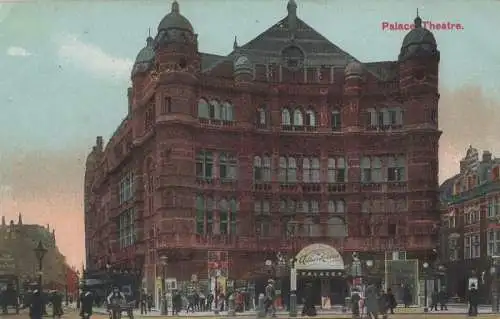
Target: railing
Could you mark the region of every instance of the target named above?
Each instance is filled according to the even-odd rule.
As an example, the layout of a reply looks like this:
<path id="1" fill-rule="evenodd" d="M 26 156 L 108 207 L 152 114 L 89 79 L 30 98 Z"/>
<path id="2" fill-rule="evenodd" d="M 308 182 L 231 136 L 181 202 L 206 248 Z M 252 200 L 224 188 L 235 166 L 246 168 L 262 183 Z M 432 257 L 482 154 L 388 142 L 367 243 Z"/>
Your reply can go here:
<path id="1" fill-rule="evenodd" d="M 162 249 L 182 248 L 203 249 L 234 250 L 262 251 L 267 249 L 276 250 L 291 250 L 292 246 L 298 250 L 312 243 L 320 241 L 332 246 L 341 251 L 355 251 L 362 252 L 408 250 L 430 249 L 435 246 L 430 236 L 400 236 L 396 238 L 350 237 L 345 238 L 307 237 L 302 237 L 298 236 L 288 239 L 284 239 L 278 236 L 268 237 L 242 236 L 220 235 L 193 235 L 176 233 L 160 235 L 158 239 L 157 248 Z"/>

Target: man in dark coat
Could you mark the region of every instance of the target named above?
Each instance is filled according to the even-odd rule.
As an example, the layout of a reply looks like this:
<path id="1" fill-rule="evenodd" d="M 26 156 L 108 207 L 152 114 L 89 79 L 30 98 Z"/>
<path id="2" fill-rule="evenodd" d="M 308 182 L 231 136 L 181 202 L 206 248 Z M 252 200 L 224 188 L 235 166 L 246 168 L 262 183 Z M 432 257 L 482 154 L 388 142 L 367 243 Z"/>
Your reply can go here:
<path id="1" fill-rule="evenodd" d="M 148 296 L 147 292 L 145 289 L 141 291 L 140 298 L 140 311 L 141 315 L 143 314 L 147 314 L 148 310 L 148 299 L 147 301 Z"/>
<path id="2" fill-rule="evenodd" d="M 30 302 L 29 311 L 29 315 L 31 319 L 41 319 L 43 314 L 43 305 L 44 303 L 43 298 L 39 290 L 35 289 L 32 294 Z"/>
<path id="3" fill-rule="evenodd" d="M 53 308 L 53 318 L 59 317 L 63 315 L 62 300 L 62 295 L 57 292 L 57 291 L 52 292 L 51 301 Z"/>
<path id="4" fill-rule="evenodd" d="M 276 317 L 276 309 L 274 304 L 276 295 L 274 286 L 274 282 L 272 279 L 268 279 L 268 284 L 265 289 L 265 304 L 266 314 L 270 313 L 272 317 Z"/>
<path id="5" fill-rule="evenodd" d="M 92 293 L 88 290 L 84 288 L 80 296 L 80 316 L 85 319 L 90 318 L 93 312 L 92 306 L 93 306 L 94 299 Z"/>
<path id="6" fill-rule="evenodd" d="M 316 309 L 314 303 L 314 299 L 313 288 L 312 286 L 309 282 L 306 286 L 305 290 L 305 294 L 304 303 L 302 311 L 302 316 L 309 316 L 309 317 L 318 315 L 317 314 Z"/>
<path id="7" fill-rule="evenodd" d="M 447 294 L 444 288 L 442 288 L 439 293 L 438 295 L 438 299 L 440 304 L 440 309 L 443 310 L 449 310 L 447 309 L 447 305 L 448 299 Z"/>
<path id="8" fill-rule="evenodd" d="M 360 316 L 360 310 L 359 303 L 361 299 L 359 292 L 357 289 L 353 289 L 351 297 L 351 311 L 353 315 L 353 318 L 359 318 Z"/>
<path id="9" fill-rule="evenodd" d="M 378 318 L 379 308 L 379 303 L 378 292 L 377 288 L 373 285 L 369 285 L 366 289 L 365 294 L 365 304 L 368 317 L 372 319 L 376 319 Z"/>
<path id="10" fill-rule="evenodd" d="M 408 285 L 404 285 L 403 288 L 403 301 L 406 309 L 407 308 L 412 304 L 412 302 L 413 296 L 412 296 L 410 288 Z"/>
<path id="11" fill-rule="evenodd" d="M 388 309 L 392 315 L 393 313 L 394 315 L 394 310 L 397 306 L 397 302 L 395 297 L 393 293 L 391 288 L 387 289 L 387 295 L 386 293 L 387 298 L 387 302 Z"/>
<path id="12" fill-rule="evenodd" d="M 472 284 L 470 288 L 468 296 L 469 306 L 469 310 L 468 312 L 469 316 L 477 316 L 478 312 L 478 292 L 474 284 Z"/>

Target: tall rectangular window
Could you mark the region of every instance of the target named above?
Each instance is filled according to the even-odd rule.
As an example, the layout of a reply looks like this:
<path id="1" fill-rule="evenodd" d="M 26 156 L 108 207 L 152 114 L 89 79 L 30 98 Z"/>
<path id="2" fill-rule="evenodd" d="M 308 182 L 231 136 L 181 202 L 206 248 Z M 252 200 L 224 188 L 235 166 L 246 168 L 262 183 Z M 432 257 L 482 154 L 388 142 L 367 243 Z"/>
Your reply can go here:
<path id="1" fill-rule="evenodd" d="M 230 230 L 230 234 L 232 235 L 236 235 L 238 234 L 237 227 L 238 223 L 237 219 L 238 211 L 238 203 L 236 199 L 232 198 L 229 202 L 229 212 Z"/>
<path id="2" fill-rule="evenodd" d="M 342 157 L 338 157 L 334 158 L 329 158 L 328 161 L 328 183 L 345 183 L 347 179 L 346 168 L 346 163 L 344 158 Z"/>
<path id="3" fill-rule="evenodd" d="M 236 179 L 237 171 L 237 161 L 235 156 L 231 154 L 223 153 L 221 153 L 219 159 L 219 168 L 220 178 L 223 180 L 234 180 Z"/>
<path id="4" fill-rule="evenodd" d="M 196 196 L 196 233 L 200 235 L 209 235 L 213 234 L 213 217 L 214 203 L 212 198 L 201 195 Z"/>
<path id="5" fill-rule="evenodd" d="M 270 202 L 267 200 L 263 199 L 254 199 L 254 211 L 256 223 L 255 226 L 256 227 L 255 231 L 258 236 L 263 237 L 269 237 L 271 234 L 271 225 Z"/>
<path id="6" fill-rule="evenodd" d="M 212 152 L 204 151 L 199 151 L 196 157 L 196 173 L 198 178 L 205 179 L 209 180 L 213 178 L 213 156 Z"/>

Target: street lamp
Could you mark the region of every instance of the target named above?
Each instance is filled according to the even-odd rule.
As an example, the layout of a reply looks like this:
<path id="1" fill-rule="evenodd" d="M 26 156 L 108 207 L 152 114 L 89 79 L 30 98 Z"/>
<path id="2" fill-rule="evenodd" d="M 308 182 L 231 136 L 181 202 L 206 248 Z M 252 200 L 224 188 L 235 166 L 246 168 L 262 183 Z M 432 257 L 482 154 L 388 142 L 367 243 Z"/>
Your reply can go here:
<path id="1" fill-rule="evenodd" d="M 297 297 L 296 293 L 297 289 L 297 272 L 295 267 L 296 261 L 296 257 L 294 256 L 290 261 L 290 292 L 289 313 L 289 317 L 294 318 L 292 317 L 297 317 Z"/>
<path id="2" fill-rule="evenodd" d="M 219 264 L 217 263 L 215 263 L 215 268 L 216 272 L 215 279 L 215 301 L 215 305 L 214 314 L 217 315 L 219 314 L 219 297 L 218 288 L 219 290 L 218 283 L 218 278 L 220 277 L 221 273 L 220 269 L 219 268 Z"/>
<path id="3" fill-rule="evenodd" d="M 490 269 L 491 279 L 492 301 L 492 312 L 495 313 L 500 313 L 500 256 L 492 256 L 492 265 Z"/>
<path id="4" fill-rule="evenodd" d="M 40 240 L 37 246 L 34 250 L 36 258 L 38 259 L 38 266 L 39 272 L 38 270 L 39 291 L 40 295 L 43 296 L 42 281 L 43 271 L 42 273 L 43 267 L 43 259 L 46 253 L 47 253 L 47 249 L 43 246 L 42 241 Z M 44 301 L 42 304 L 42 314 L 46 314 L 46 310 L 45 303 Z"/>
<path id="5" fill-rule="evenodd" d="M 423 263 L 424 273 L 424 312 L 427 313 L 428 311 L 428 296 L 427 279 L 427 272 L 429 267 L 429 263 L 425 262 Z"/>
<path id="6" fill-rule="evenodd" d="M 161 314 L 167 316 L 168 314 L 167 302 L 166 297 L 166 283 L 165 285 L 166 277 L 166 270 L 168 261 L 168 257 L 166 256 L 162 256 L 161 255 L 160 260 L 162 267 L 162 286 L 161 284 L 162 290 L 162 294 L 161 299 L 162 301 Z"/>

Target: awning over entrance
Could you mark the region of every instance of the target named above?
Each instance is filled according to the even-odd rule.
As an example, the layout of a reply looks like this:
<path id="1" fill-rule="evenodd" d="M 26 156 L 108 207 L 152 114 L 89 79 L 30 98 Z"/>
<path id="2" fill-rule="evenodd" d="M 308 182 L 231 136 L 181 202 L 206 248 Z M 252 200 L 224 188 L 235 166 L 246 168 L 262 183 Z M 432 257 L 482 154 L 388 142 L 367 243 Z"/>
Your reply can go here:
<path id="1" fill-rule="evenodd" d="M 295 268 L 298 270 L 308 270 L 312 271 L 317 270 L 344 270 L 344 264 L 343 259 L 339 252 L 334 248 L 328 245 L 324 244 L 312 244 L 304 248 L 297 254 L 296 259 Z"/>

